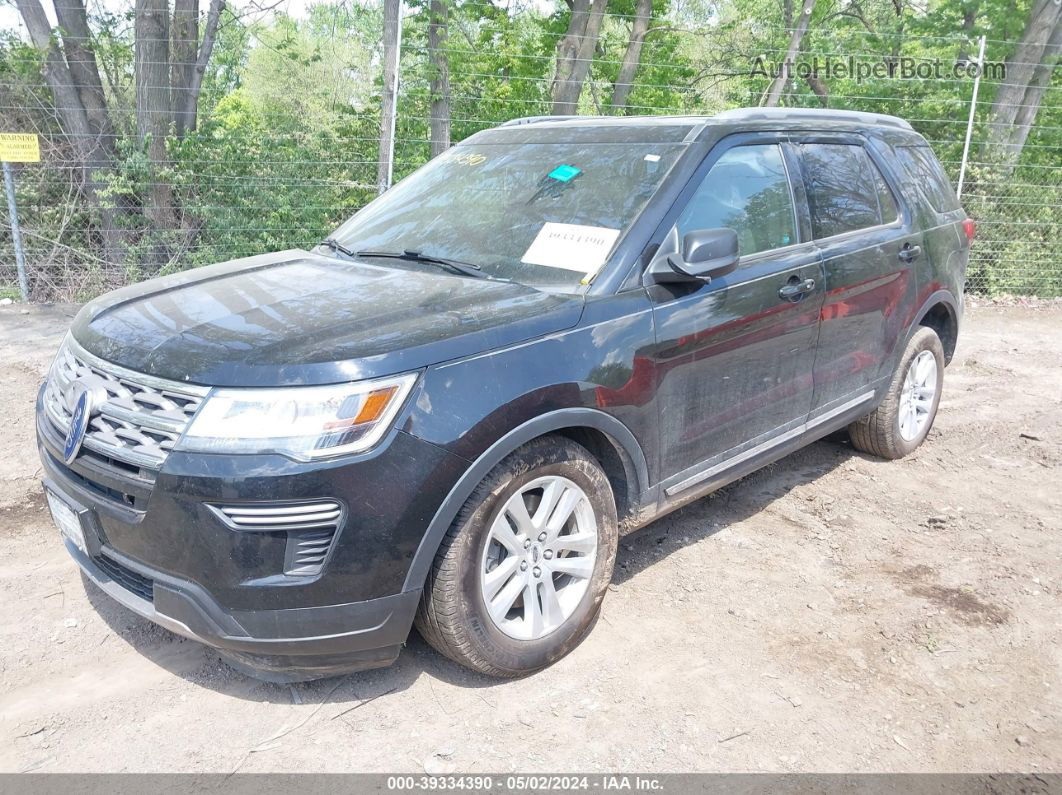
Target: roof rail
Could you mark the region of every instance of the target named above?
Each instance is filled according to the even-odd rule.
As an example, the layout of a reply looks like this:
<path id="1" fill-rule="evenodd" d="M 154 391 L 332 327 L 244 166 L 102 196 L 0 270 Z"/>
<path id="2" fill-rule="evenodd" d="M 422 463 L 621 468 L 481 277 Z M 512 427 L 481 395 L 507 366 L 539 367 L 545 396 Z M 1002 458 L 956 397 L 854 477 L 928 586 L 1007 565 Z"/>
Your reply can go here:
<path id="1" fill-rule="evenodd" d="M 798 121 L 802 120 L 815 121 L 833 121 L 844 120 L 866 124 L 895 127 L 908 130 L 913 129 L 908 121 L 890 115 L 868 112 L 839 110 L 771 107 L 772 108 L 757 107 L 759 108 L 739 108 L 718 113 L 712 118 L 722 120 L 736 120 L 753 121 L 757 120 Z"/>
<path id="2" fill-rule="evenodd" d="M 511 119 L 502 123 L 497 127 L 507 127 L 553 121 L 560 121 L 576 119 L 587 119 L 592 117 L 573 115 L 544 115 L 540 116 L 533 116 Z"/>

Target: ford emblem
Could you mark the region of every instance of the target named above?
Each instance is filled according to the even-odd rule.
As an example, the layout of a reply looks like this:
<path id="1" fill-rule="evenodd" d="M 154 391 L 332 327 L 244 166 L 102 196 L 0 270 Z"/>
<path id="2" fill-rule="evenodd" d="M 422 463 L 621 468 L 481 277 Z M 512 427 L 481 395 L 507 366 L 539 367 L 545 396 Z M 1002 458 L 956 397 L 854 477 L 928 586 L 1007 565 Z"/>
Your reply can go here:
<path id="1" fill-rule="evenodd" d="M 72 463 L 78 454 L 87 431 L 94 406 L 94 394 L 92 390 L 82 387 L 75 404 L 69 428 L 66 436 L 64 450 L 64 459 L 67 465 Z"/>

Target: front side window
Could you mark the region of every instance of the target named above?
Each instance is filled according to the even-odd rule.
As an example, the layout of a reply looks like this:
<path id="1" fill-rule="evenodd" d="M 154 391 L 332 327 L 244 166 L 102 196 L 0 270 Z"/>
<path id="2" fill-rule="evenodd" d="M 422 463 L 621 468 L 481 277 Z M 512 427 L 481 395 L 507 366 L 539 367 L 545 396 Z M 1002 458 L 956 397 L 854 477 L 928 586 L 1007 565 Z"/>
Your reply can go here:
<path id="1" fill-rule="evenodd" d="M 736 230 L 739 243 L 739 253 L 744 256 L 796 243 L 794 210 L 789 182 L 779 146 L 771 144 L 738 146 L 726 151 L 708 172 L 676 222 L 679 239 L 689 231 L 726 227 Z"/>
<path id="2" fill-rule="evenodd" d="M 812 143 L 800 145 L 802 162 L 814 237 L 821 239 L 894 221 L 897 215 L 895 202 L 882 176 L 862 146 L 849 144 L 826 144 Z"/>
<path id="3" fill-rule="evenodd" d="M 357 213 L 331 236 L 353 251 L 412 251 L 476 265 L 486 274 L 546 289 L 574 291 L 597 271 L 622 233 L 630 226 L 662 182 L 686 146 L 673 143 L 477 143 L 456 146 L 397 184 Z"/>

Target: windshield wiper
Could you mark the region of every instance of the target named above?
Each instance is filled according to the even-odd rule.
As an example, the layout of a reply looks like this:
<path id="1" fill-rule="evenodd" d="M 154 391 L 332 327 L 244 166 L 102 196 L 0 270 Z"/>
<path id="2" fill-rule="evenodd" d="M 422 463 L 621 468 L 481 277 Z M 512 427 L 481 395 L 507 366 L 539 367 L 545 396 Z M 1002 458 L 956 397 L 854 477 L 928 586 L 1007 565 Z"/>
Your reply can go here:
<path id="1" fill-rule="evenodd" d="M 320 243 L 320 245 L 328 248 L 335 252 L 341 253 L 346 256 L 352 258 L 356 256 L 354 252 L 340 243 L 335 238 L 327 238 Z"/>
<path id="2" fill-rule="evenodd" d="M 455 260 L 424 254 L 418 251 L 406 250 L 400 252 L 390 251 L 363 250 L 356 252 L 355 256 L 362 257 L 372 257 L 396 259 L 443 266 L 461 274 L 477 278 L 492 278 L 482 271 L 480 267 L 476 265 Z"/>

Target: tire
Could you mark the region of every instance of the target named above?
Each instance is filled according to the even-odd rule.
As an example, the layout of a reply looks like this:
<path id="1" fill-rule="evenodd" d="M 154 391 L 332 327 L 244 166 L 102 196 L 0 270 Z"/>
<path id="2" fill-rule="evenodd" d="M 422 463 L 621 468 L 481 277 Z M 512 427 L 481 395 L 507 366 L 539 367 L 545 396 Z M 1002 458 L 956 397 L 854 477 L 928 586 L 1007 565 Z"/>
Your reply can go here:
<path id="1" fill-rule="evenodd" d="M 921 326 L 911 338 L 900 358 L 884 399 L 876 409 L 865 417 L 851 424 L 848 429 L 852 443 L 860 451 L 887 459 L 898 459 L 910 454 L 922 444 L 933 425 L 939 404 L 943 385 L 944 355 L 941 341 L 933 329 Z M 933 396 L 916 401 L 925 409 L 924 419 L 901 429 L 907 403 L 906 391 L 908 374 L 916 360 L 928 366 L 928 358 L 925 354 L 931 356 L 935 366 L 935 376 L 929 379 L 934 385 Z"/>
<path id="2" fill-rule="evenodd" d="M 494 677 L 515 678 L 541 670 L 563 657 L 578 645 L 593 626 L 612 575 L 618 543 L 617 513 L 611 486 L 594 457 L 582 446 L 562 436 L 546 436 L 526 444 L 501 461 L 476 488 L 451 525 L 436 554 L 414 622 L 422 637 L 438 651 L 466 667 Z M 547 492 L 537 484 L 557 485 L 551 495 L 561 494 L 552 511 L 578 500 L 558 538 L 540 543 L 541 534 L 523 534 L 518 529 L 537 519 Z M 503 576 L 511 576 L 494 598 L 497 612 L 513 589 L 523 588 L 512 609 L 496 620 L 488 610 L 488 594 Z M 597 545 L 593 554 L 564 549 L 565 543 L 587 545 L 591 534 L 580 531 L 589 526 L 591 510 Z M 519 540 L 512 553 L 497 540 L 498 527 L 507 542 L 513 540 L 504 532 L 507 527 Z M 577 568 L 589 575 L 578 577 L 546 568 L 550 566 Z M 534 632 L 570 611 L 549 633 L 535 638 Z M 526 508 L 525 524 L 519 526 L 512 517 L 520 504 Z M 554 609 L 547 610 L 545 577 L 557 598 L 548 602 Z M 532 587 L 536 596 L 533 603 L 525 599 Z"/>

